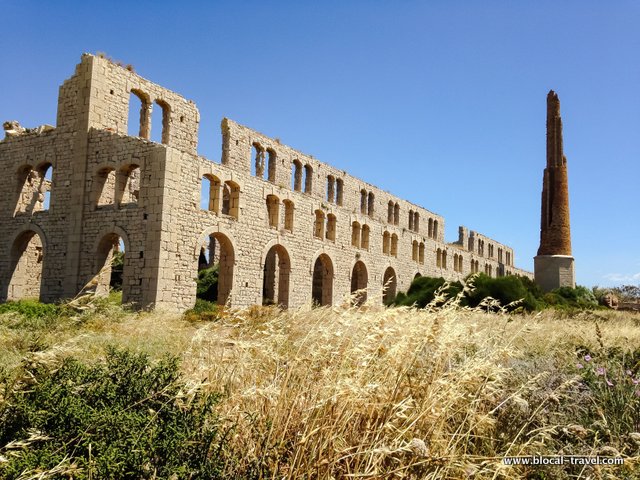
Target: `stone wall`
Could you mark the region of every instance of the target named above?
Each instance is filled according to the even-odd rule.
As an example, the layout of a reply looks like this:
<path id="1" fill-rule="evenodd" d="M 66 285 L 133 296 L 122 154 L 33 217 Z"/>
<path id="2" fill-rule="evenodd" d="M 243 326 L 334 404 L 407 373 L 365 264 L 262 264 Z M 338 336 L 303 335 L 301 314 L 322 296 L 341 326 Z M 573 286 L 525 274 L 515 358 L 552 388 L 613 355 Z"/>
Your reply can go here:
<path id="1" fill-rule="evenodd" d="M 107 292 L 112 252 L 124 245 L 123 301 L 138 306 L 183 310 L 194 305 L 198 268 L 204 264 L 220 263 L 219 301 L 240 307 L 267 301 L 292 307 L 312 303 L 337 304 L 346 300 L 353 290 L 363 288 L 370 301 L 382 301 L 384 283 L 387 298 L 408 288 L 415 275 L 441 276 L 456 281 L 477 270 L 496 275 L 532 275 L 514 267 L 513 249 L 461 226 L 459 242 L 445 243 L 445 219 L 249 128 L 224 118 L 221 125 L 222 149 L 220 164 L 196 155 L 199 114 L 194 103 L 100 57 L 84 54 L 74 76 L 61 85 L 56 129 L 40 134 L 27 134 L 0 141 L 0 163 L 9 174 L 0 179 L 0 299 L 39 295 L 45 301 L 74 296 L 85 287 L 101 293 Z M 25 270 L 32 270 L 33 247 L 24 262 L 15 259 L 26 236 L 37 237 L 42 244 L 41 267 L 41 288 L 24 289 Z M 138 136 L 127 136 L 129 108 L 140 109 Z M 162 125 L 151 125 L 151 108 L 162 108 Z M 150 131 L 162 127 L 162 143 L 150 142 Z M 40 196 L 50 190 L 50 207 L 45 211 Z M 42 177 L 49 164 L 54 169 L 51 182 Z"/>

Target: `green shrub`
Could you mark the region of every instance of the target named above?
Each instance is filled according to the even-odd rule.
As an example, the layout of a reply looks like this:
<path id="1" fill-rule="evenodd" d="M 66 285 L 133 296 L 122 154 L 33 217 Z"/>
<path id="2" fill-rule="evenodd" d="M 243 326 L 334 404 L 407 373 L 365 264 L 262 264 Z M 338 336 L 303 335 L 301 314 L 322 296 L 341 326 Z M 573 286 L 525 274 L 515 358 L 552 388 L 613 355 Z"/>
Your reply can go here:
<path id="1" fill-rule="evenodd" d="M 424 277 L 416 277 L 412 282 L 406 295 L 402 292 L 397 295 L 395 301 L 395 305 L 401 305 L 410 306 L 415 304 L 419 308 L 423 308 L 434 300 L 436 291 L 443 286 L 446 282 L 444 278 Z M 455 297 L 462 289 L 462 285 L 458 282 L 452 282 L 444 292 L 448 298 Z"/>
<path id="2" fill-rule="evenodd" d="M 197 298 L 213 302 L 217 302 L 218 292 L 218 279 L 219 265 L 215 265 L 212 267 L 203 269 L 198 272 L 197 287 L 196 294 Z"/>
<path id="3" fill-rule="evenodd" d="M 64 305 L 52 303 L 41 303 L 36 300 L 21 300 L 14 302 L 0 303 L 0 314 L 12 312 L 18 313 L 28 320 L 39 320 L 57 317 L 68 313 L 66 308 Z"/>
<path id="4" fill-rule="evenodd" d="M 214 302 L 197 298 L 196 297 L 196 302 L 193 308 L 188 310 L 183 314 L 183 318 L 188 321 L 210 321 L 218 319 L 222 313 L 223 307 Z"/>
<path id="5" fill-rule="evenodd" d="M 173 475 L 177 478 L 207 479 L 219 477 L 221 443 L 212 410 L 217 400 L 216 396 L 198 393 L 189 401 L 181 395 L 184 387 L 178 379 L 178 361 L 174 358 L 168 358 L 152 366 L 145 355 L 110 348 L 104 364 L 88 365 L 74 359 L 66 359 L 60 368 L 33 365 L 26 367 L 25 377 L 33 381 L 15 386 L 0 407 L 0 446 L 12 441 L 28 441 L 26 446 L 12 450 L 6 462 L 0 463 L 0 478 L 14 479 L 28 472 L 51 470 L 65 460 L 78 468 L 72 478 L 168 478 Z M 29 441 L 30 435 L 36 430 L 40 439 Z"/>
<path id="6" fill-rule="evenodd" d="M 491 297 L 499 301 L 500 305 L 505 307 L 514 302 L 521 300 L 517 305 L 512 305 L 510 309 L 515 309 L 521 306 L 526 310 L 531 311 L 538 308 L 538 303 L 533 293 L 525 287 L 520 277 L 514 276 L 508 276 L 493 278 L 481 273 L 475 276 L 472 281 L 475 287 L 465 294 L 465 302 L 468 306 L 477 307 L 486 297 Z"/>

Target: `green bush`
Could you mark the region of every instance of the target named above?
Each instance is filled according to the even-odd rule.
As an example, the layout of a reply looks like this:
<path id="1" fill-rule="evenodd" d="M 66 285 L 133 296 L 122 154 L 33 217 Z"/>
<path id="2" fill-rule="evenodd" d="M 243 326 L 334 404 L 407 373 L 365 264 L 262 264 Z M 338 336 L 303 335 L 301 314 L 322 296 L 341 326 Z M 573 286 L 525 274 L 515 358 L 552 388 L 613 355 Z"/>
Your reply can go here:
<path id="1" fill-rule="evenodd" d="M 417 277 L 412 282 L 406 295 L 401 292 L 396 297 L 395 304 L 401 306 L 401 305 L 410 306 L 415 304 L 419 308 L 423 308 L 434 300 L 436 291 L 443 286 L 446 282 L 442 277 L 438 278 L 430 277 Z M 445 291 L 448 298 L 455 297 L 462 289 L 462 285 L 458 282 L 452 282 Z"/>
<path id="2" fill-rule="evenodd" d="M 182 396 L 183 386 L 179 380 L 178 361 L 174 358 L 168 358 L 152 366 L 145 355 L 110 348 L 104 364 L 88 365 L 74 359 L 66 359 L 61 367 L 28 366 L 24 376 L 32 381 L 16 385 L 0 405 L 0 446 L 15 441 L 26 441 L 26 445 L 12 450 L 6 462 L 0 463 L 0 478 L 16 479 L 26 472 L 47 471 L 66 461 L 78 467 L 72 477 L 77 479 L 96 478 L 180 478 L 204 479 L 219 478 L 221 440 L 212 410 L 217 400 L 217 396 L 198 393 L 188 402 Z M 27 440 L 37 430 L 39 439 Z M 62 475 L 55 478 L 68 478 Z"/>
<path id="3" fill-rule="evenodd" d="M 193 308 L 188 310 L 183 314 L 183 318 L 188 321 L 209 321 L 216 320 L 220 317 L 223 307 L 214 302 L 197 298 L 196 297 L 196 302 Z"/>
<path id="4" fill-rule="evenodd" d="M 533 291 L 537 291 L 529 283 L 526 287 L 519 276 L 508 276 L 493 278 L 481 273 L 475 276 L 472 281 L 475 287 L 466 293 L 464 304 L 473 307 L 477 307 L 486 297 L 491 297 L 499 301 L 500 305 L 505 307 L 514 302 L 521 300 L 517 305 L 513 305 L 509 308 L 513 310 L 519 307 L 523 307 L 526 311 L 533 311 L 540 307 Z"/>
<path id="5" fill-rule="evenodd" d="M 219 266 L 215 264 L 213 267 L 201 269 L 198 273 L 196 296 L 197 298 L 213 302 L 217 302 L 218 292 L 218 278 Z"/>
<path id="6" fill-rule="evenodd" d="M 36 300 L 21 300 L 19 301 L 13 301 L 5 303 L 0 303 L 0 314 L 14 312 L 22 316 L 24 320 L 19 326 L 23 327 L 27 327 L 31 326 L 40 327 L 60 317 L 69 314 L 68 310 L 64 305 L 58 304 L 50 304 L 42 303 Z"/>

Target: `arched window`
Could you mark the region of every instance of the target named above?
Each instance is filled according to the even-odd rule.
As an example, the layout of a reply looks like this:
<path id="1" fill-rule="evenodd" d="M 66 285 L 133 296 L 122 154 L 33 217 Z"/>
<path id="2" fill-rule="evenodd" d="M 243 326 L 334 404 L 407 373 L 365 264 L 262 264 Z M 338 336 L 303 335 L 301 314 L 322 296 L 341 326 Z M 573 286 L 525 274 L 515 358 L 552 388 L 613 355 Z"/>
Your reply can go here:
<path id="1" fill-rule="evenodd" d="M 368 212 L 367 212 L 369 217 L 373 217 L 375 206 L 375 198 L 373 193 L 369 191 L 368 196 Z"/>
<path id="2" fill-rule="evenodd" d="M 158 98 L 155 103 L 155 107 L 152 112 L 152 119 L 151 132 L 153 141 L 167 145 L 169 144 L 170 134 L 170 119 L 171 109 L 168 103 Z"/>
<path id="3" fill-rule="evenodd" d="M 307 164 L 306 164 L 304 168 L 305 172 L 305 193 L 311 194 L 312 193 L 313 185 L 313 169 L 311 165 Z"/>
<path id="4" fill-rule="evenodd" d="M 438 248 L 436 252 L 436 266 L 440 268 L 442 268 L 442 252 L 440 248 Z"/>
<path id="5" fill-rule="evenodd" d="M 335 241 L 336 237 L 336 224 L 337 220 L 335 215 L 331 214 L 327 214 L 327 219 L 326 238 L 331 241 Z"/>
<path id="6" fill-rule="evenodd" d="M 285 215 L 284 225 L 284 229 L 292 232 L 294 223 L 294 203 L 290 200 L 283 200 Z"/>
<path id="7" fill-rule="evenodd" d="M 117 194 L 117 203 L 121 206 L 137 204 L 139 200 L 140 186 L 140 167 L 134 163 L 123 167 L 120 169 L 118 177 Z"/>
<path id="8" fill-rule="evenodd" d="M 424 264 L 425 245 L 423 242 L 420 242 L 419 245 L 419 259 L 418 259 L 420 264 Z"/>
<path id="9" fill-rule="evenodd" d="M 430 218 L 428 220 L 428 237 L 430 238 L 434 238 L 433 231 L 433 220 L 434 219 Z"/>
<path id="10" fill-rule="evenodd" d="M 102 208 L 115 205 L 115 196 L 116 174 L 115 169 L 110 167 L 106 167 L 98 171 L 98 172 L 94 180 L 94 184 L 93 189 L 96 208 Z"/>
<path id="11" fill-rule="evenodd" d="M 201 200 L 200 205 L 201 209 L 210 211 L 216 214 L 220 213 L 220 205 L 221 183 L 219 179 L 215 176 L 210 174 L 205 174 L 202 179 L 201 194 Z"/>
<path id="12" fill-rule="evenodd" d="M 414 214 L 413 210 L 410 210 L 408 214 L 408 229 L 412 231 L 413 229 Z"/>
<path id="13" fill-rule="evenodd" d="M 328 255 L 323 253 L 316 260 L 314 264 L 312 282 L 312 296 L 313 304 L 319 306 L 328 306 L 332 304 L 333 282 L 333 278 L 334 274 L 333 269 L 333 263 Z"/>
<path id="14" fill-rule="evenodd" d="M 264 176 L 265 168 L 265 152 L 263 147 L 259 143 L 255 142 L 252 145 L 252 156 L 253 160 L 252 167 L 252 175 L 261 178 Z"/>
<path id="15" fill-rule="evenodd" d="M 352 224 L 352 233 L 351 242 L 352 246 L 357 247 L 361 246 L 360 245 L 361 235 L 361 227 L 359 223 L 360 222 L 354 221 Z"/>
<path id="16" fill-rule="evenodd" d="M 269 148 L 267 151 L 267 180 L 274 183 L 276 182 L 277 157 L 276 153 L 273 149 Z"/>
<path id="17" fill-rule="evenodd" d="M 14 210 L 14 215 L 21 213 L 27 213 L 32 214 L 39 211 L 48 210 L 50 205 L 50 198 L 52 179 L 52 165 L 46 162 L 35 169 L 27 165 L 20 168 L 17 173 L 17 177 L 16 192 L 18 196 L 16 202 L 16 206 Z"/>
<path id="18" fill-rule="evenodd" d="M 360 193 L 361 195 L 360 204 L 360 208 L 361 214 L 366 215 L 367 211 L 367 194 L 366 190 L 362 189 Z"/>
<path id="19" fill-rule="evenodd" d="M 331 203 L 335 203 L 335 179 L 332 175 L 328 175 L 327 178 L 327 185 L 326 198 L 327 202 Z"/>
<path id="20" fill-rule="evenodd" d="M 339 179 L 336 180 L 336 201 L 337 205 L 342 206 L 343 204 L 343 188 L 344 188 L 343 184 L 343 180 L 339 178 Z"/>
<path id="21" fill-rule="evenodd" d="M 442 252 L 442 267 L 443 269 L 447 269 L 447 252 L 448 251 L 444 250 Z"/>
<path id="22" fill-rule="evenodd" d="M 369 247 L 370 229 L 368 225 L 367 226 L 366 224 L 362 226 L 362 231 L 361 248 L 368 251 Z"/>
<path id="23" fill-rule="evenodd" d="M 390 255 L 396 257 L 397 257 L 398 249 L 398 237 L 394 232 L 391 237 L 391 244 Z"/>
<path id="24" fill-rule="evenodd" d="M 385 231 L 383 234 L 383 254 L 387 254 L 388 255 L 390 254 L 391 236 L 389 232 Z"/>
<path id="25" fill-rule="evenodd" d="M 420 217 L 418 212 L 416 211 L 414 214 L 414 223 L 413 221 L 414 226 L 414 230 L 415 232 L 419 232 L 420 221 Z"/>
<path id="26" fill-rule="evenodd" d="M 269 227 L 277 229 L 279 225 L 279 198 L 274 195 L 267 195 L 266 199 L 266 203 L 268 215 L 268 219 Z"/>
<path id="27" fill-rule="evenodd" d="M 316 238 L 323 239 L 324 237 L 324 232 L 325 216 L 323 210 L 316 210 L 315 213 L 314 231 L 314 235 Z"/>
<path id="28" fill-rule="evenodd" d="M 419 249 L 418 242 L 415 240 L 413 240 L 412 245 L 412 260 L 414 261 L 418 261 L 418 253 Z"/>
<path id="29" fill-rule="evenodd" d="M 292 182 L 292 189 L 295 191 L 302 191 L 302 169 L 303 171 L 302 163 L 297 159 L 293 161 Z"/>
<path id="30" fill-rule="evenodd" d="M 394 203 L 391 201 L 389 201 L 388 204 L 388 217 L 387 222 L 391 224 L 393 223 L 394 215 Z"/>
<path id="31" fill-rule="evenodd" d="M 433 237 L 434 239 L 438 239 L 438 220 L 434 220 L 433 229 Z"/>
<path id="32" fill-rule="evenodd" d="M 240 189 L 239 185 L 234 182 L 230 181 L 226 181 L 223 188 L 223 193 L 222 214 L 231 216 L 236 219 L 240 218 L 239 217 L 239 207 Z"/>
<path id="33" fill-rule="evenodd" d="M 149 96 L 141 91 L 132 89 L 130 95 L 128 121 L 128 136 L 137 136 L 146 139 L 150 139 L 150 124 L 151 104 Z"/>
<path id="34" fill-rule="evenodd" d="M 393 220 L 394 225 L 398 226 L 399 225 L 400 217 L 400 207 L 398 203 L 395 203 L 394 208 L 394 222 Z"/>

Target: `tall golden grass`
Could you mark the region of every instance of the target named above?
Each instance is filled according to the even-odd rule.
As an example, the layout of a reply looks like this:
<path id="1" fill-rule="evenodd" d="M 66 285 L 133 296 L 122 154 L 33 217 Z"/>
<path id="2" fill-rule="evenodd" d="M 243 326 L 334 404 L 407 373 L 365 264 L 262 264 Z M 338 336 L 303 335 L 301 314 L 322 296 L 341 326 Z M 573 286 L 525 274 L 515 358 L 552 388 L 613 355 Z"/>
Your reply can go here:
<path id="1" fill-rule="evenodd" d="M 589 391 L 577 366 L 584 351 L 640 351 L 640 316 L 609 311 L 586 312 L 570 315 L 549 311 L 528 315 L 491 314 L 450 305 L 438 310 L 365 306 L 361 308 L 338 307 L 281 311 L 273 307 L 226 311 L 216 323 L 189 322 L 168 313 L 121 313 L 115 321 L 110 313 L 96 314 L 80 326 L 68 325 L 40 334 L 47 347 L 37 355 L 75 355 L 88 360 L 98 360 L 105 345 L 114 344 L 160 357 L 164 353 L 180 354 L 187 389 L 203 389 L 224 394 L 217 410 L 221 427 L 230 433 L 224 451 L 228 478 L 414 478 L 419 479 L 614 478 L 638 478 L 640 449 L 633 432 L 616 440 L 602 434 L 608 411 L 602 410 L 604 425 L 588 425 L 599 398 Z M 544 476 L 534 476 L 531 468 L 504 465 L 503 456 L 554 455 L 623 455 L 624 467 L 543 467 Z M 10 368 L 23 352 L 6 316 L 0 328 L 0 347 L 13 352 L 0 358 Z"/>

